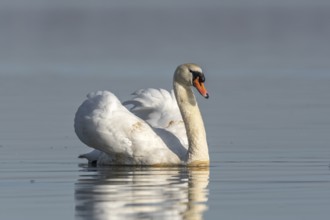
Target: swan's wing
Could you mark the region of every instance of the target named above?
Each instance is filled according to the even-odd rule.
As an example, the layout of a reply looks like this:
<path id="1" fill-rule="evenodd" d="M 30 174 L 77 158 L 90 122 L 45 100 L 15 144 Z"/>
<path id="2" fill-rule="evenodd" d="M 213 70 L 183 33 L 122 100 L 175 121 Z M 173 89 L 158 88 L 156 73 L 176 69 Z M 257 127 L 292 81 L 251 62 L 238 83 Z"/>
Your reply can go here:
<path id="1" fill-rule="evenodd" d="M 107 91 L 99 91 L 94 93 L 90 93 L 87 98 L 78 109 L 75 118 L 75 130 L 77 135 L 84 144 L 106 153 L 108 156 L 109 163 L 124 164 L 144 164 L 167 163 L 180 161 L 178 156 L 178 152 L 174 152 L 169 149 L 159 135 L 144 121 L 127 110 L 113 94 Z M 96 154 L 89 155 L 94 158 Z"/>
<path id="2" fill-rule="evenodd" d="M 171 93 L 166 90 L 162 89 L 156 89 L 151 88 L 147 89 L 142 89 L 137 91 L 132 94 L 133 98 L 123 103 L 125 105 L 134 105 L 130 109 L 130 111 L 139 117 L 148 122 L 151 126 L 159 128 L 165 128 L 174 123 L 175 122 L 182 121 L 182 119 L 173 90 Z"/>
<path id="3" fill-rule="evenodd" d="M 163 89 L 156 89 L 151 88 L 147 89 L 142 89 L 137 91 L 132 94 L 133 98 L 123 103 L 125 105 L 132 105 L 130 111 L 147 122 L 153 127 L 163 129 L 171 133 L 175 136 L 180 140 L 181 144 L 187 148 L 188 144 L 185 127 L 182 118 L 173 90 L 169 92 Z"/>

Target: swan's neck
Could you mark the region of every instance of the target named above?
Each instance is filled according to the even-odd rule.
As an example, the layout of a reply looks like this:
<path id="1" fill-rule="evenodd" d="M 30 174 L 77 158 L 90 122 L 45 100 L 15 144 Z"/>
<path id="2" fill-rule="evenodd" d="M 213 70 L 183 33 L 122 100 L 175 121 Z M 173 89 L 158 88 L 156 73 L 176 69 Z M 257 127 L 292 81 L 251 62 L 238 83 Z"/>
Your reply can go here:
<path id="1" fill-rule="evenodd" d="M 192 91 L 191 87 L 185 86 L 175 81 L 174 82 L 174 90 L 179 108 L 185 125 L 189 146 L 187 154 L 187 158 L 186 161 L 188 165 L 208 165 L 209 161 L 208 147 L 206 139 L 206 134 L 205 130 L 204 125 L 200 111 L 194 95 Z"/>

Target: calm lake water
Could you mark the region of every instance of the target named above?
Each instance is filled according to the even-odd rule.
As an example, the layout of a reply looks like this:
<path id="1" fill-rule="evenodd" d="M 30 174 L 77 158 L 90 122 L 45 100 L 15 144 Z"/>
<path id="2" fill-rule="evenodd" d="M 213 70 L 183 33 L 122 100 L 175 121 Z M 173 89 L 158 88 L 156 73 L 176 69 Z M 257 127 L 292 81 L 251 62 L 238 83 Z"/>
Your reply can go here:
<path id="1" fill-rule="evenodd" d="M 130 93 L 136 89 L 148 87 L 170 88 L 172 75 L 158 77 L 118 76 L 79 77 L 51 76 L 0 76 L 0 219 L 193 219 L 300 219 L 327 219 L 330 214 L 330 116 L 330 77 L 325 74 L 302 74 L 298 73 L 278 74 L 259 74 L 209 75 L 206 82 L 210 95 L 210 100 L 198 98 L 207 129 L 211 160 L 210 169 L 164 168 L 131 168 L 123 167 L 89 168 L 84 160 L 77 159 L 78 155 L 90 150 L 79 142 L 73 131 L 73 118 L 76 110 L 88 92 L 100 89 L 107 89 L 115 92 L 122 99 L 128 98 Z"/>

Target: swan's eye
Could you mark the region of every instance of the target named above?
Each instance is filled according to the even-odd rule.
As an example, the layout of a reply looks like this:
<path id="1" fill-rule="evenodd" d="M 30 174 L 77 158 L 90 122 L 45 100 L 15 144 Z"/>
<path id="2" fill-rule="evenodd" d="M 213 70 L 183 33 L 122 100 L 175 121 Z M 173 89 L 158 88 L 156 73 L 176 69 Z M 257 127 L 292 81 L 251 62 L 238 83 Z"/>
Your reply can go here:
<path id="1" fill-rule="evenodd" d="M 193 80 L 194 80 L 198 77 L 199 78 L 199 82 L 205 82 L 205 77 L 203 73 L 197 71 L 189 70 L 192 74 L 193 76 Z"/>
<path id="2" fill-rule="evenodd" d="M 205 78 L 204 74 L 201 74 L 199 80 L 201 82 L 205 82 Z"/>

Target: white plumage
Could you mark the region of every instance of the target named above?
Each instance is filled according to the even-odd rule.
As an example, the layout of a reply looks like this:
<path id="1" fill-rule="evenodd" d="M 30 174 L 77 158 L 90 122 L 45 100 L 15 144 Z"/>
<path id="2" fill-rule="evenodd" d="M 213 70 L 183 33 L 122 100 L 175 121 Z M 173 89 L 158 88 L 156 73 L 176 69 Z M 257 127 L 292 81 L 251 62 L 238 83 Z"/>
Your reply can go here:
<path id="1" fill-rule="evenodd" d="M 201 73 L 201 69 L 197 65 L 191 64 L 185 64 L 178 67 L 175 74 L 178 75 L 184 75 L 183 82 L 179 80 L 174 80 L 174 91 L 169 92 L 162 89 L 147 89 L 139 90 L 133 93 L 133 98 L 127 101 L 122 104 L 115 95 L 108 91 L 99 91 L 88 94 L 86 99 L 78 109 L 75 118 L 75 131 L 80 140 L 87 145 L 96 149 L 90 153 L 80 156 L 88 159 L 91 162 L 97 162 L 98 165 L 187 165 L 192 162 L 188 144 L 190 142 L 186 130 L 187 123 L 193 123 L 195 117 L 201 117 L 197 105 L 186 109 L 193 114 L 197 107 L 197 115 L 192 114 L 186 119 L 182 117 L 176 98 L 178 95 L 185 103 L 190 98 L 196 99 L 193 97 L 186 97 L 188 94 L 181 94 L 180 89 L 175 88 L 176 83 L 180 87 L 182 83 L 188 83 L 190 91 L 194 77 L 192 73 Z M 206 140 L 204 127 L 200 118 L 197 122 L 202 134 L 202 138 Z M 199 92 L 204 92 L 203 96 L 208 97 L 206 90 Z M 199 78 L 200 85 L 205 81 Z M 205 158 L 196 161 L 205 162 Z M 206 159 L 208 163 L 208 151 Z M 184 108 L 181 112 L 185 112 Z"/>

